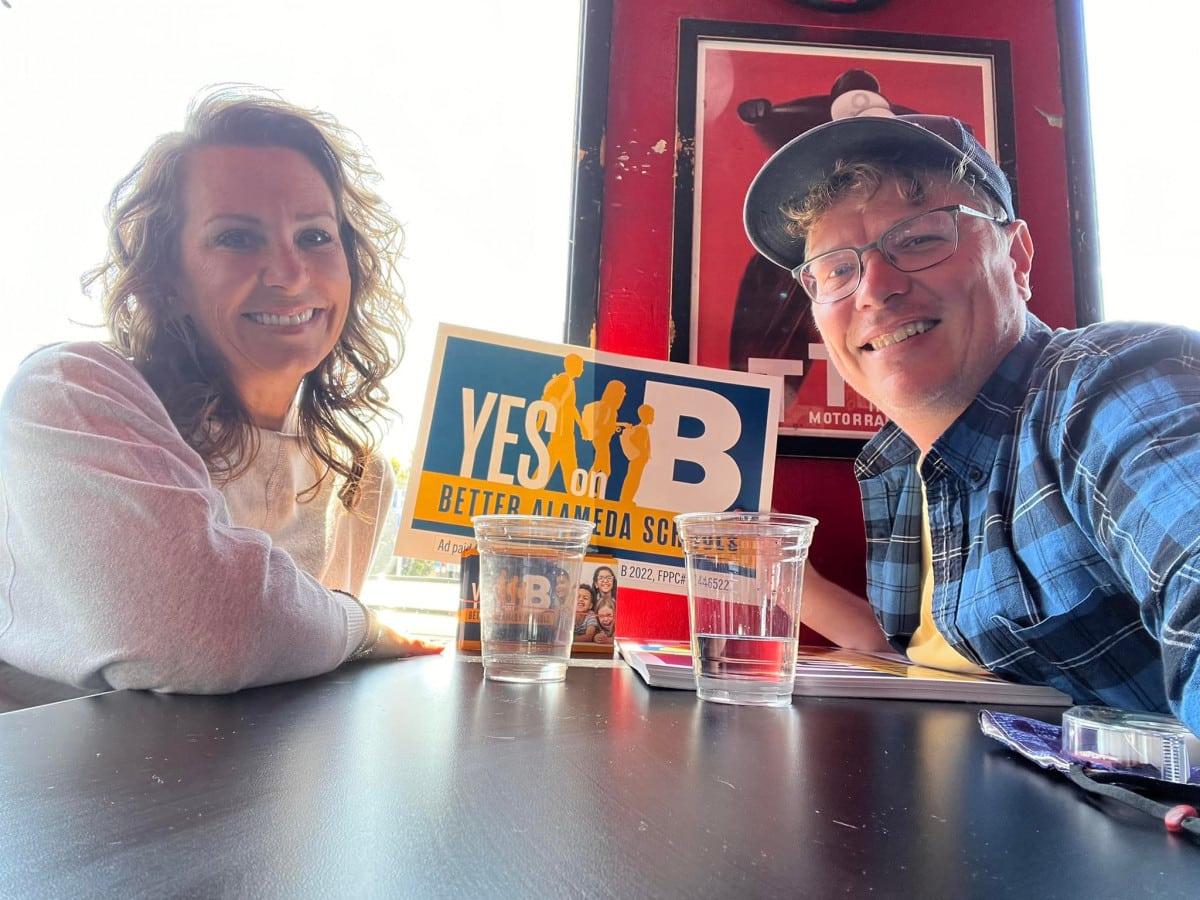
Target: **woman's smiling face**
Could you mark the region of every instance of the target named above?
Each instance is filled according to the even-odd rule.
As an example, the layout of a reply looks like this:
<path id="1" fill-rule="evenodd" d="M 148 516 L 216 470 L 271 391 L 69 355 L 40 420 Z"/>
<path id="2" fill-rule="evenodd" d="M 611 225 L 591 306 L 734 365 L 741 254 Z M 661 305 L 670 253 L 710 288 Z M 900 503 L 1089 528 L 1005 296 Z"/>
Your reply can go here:
<path id="1" fill-rule="evenodd" d="M 336 345 L 350 309 L 351 277 L 346 251 L 340 240 L 336 202 L 318 170 L 299 152 L 281 147 L 208 146 L 194 149 L 187 158 L 182 197 L 185 216 L 180 239 L 181 274 L 175 287 L 180 303 L 202 337 L 224 359 L 229 377 L 254 415 L 256 396 L 293 397 L 304 375 L 316 368 Z"/>

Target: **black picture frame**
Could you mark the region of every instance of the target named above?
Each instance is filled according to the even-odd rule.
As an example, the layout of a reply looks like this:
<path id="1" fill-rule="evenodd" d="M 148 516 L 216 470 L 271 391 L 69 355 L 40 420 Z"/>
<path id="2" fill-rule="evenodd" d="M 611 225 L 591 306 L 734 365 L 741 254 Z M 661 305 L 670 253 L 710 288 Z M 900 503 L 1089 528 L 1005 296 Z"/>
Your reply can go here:
<path id="1" fill-rule="evenodd" d="M 595 329 L 599 311 L 599 288 L 604 186 L 603 148 L 606 130 L 609 93 L 613 0 L 583 0 L 580 18 L 578 88 L 575 118 L 576 161 L 572 187 L 572 211 L 568 264 L 567 307 L 564 326 L 564 342 L 582 346 L 595 346 Z"/>
<path id="2" fill-rule="evenodd" d="M 1063 105 L 1065 112 L 1063 125 L 1067 156 L 1067 184 L 1071 229 L 1071 253 L 1074 281 L 1074 296 L 1077 328 L 1103 320 L 1103 294 L 1098 239 L 1098 214 L 1096 200 L 1084 17 L 1081 0 L 1055 0 Z"/>

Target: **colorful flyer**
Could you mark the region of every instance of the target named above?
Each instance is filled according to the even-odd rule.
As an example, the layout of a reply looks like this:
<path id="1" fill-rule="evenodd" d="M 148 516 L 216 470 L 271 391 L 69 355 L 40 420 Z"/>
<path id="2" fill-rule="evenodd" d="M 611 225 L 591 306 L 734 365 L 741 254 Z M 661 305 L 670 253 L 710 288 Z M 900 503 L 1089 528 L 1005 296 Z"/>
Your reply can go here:
<path id="1" fill-rule="evenodd" d="M 778 377 L 630 357 L 575 346 L 544 343 L 444 324 L 439 330 L 395 555 L 453 562 L 474 545 L 472 517 L 485 514 L 547 515 L 592 520 L 595 524 L 594 550 L 613 554 L 622 561 L 622 585 L 679 594 L 686 593 L 681 547 L 672 518 L 682 511 L 769 510 L 782 390 Z"/>

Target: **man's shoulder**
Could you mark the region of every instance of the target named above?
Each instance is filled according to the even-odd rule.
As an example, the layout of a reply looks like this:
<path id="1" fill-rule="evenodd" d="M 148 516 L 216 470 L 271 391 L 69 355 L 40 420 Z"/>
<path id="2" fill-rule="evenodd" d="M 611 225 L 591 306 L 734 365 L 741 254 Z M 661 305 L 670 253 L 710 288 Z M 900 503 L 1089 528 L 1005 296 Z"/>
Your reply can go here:
<path id="1" fill-rule="evenodd" d="M 1038 423 L 1091 423 L 1091 427 L 1121 431 L 1134 420 L 1143 420 L 1155 406 L 1178 409 L 1182 393 L 1194 395 L 1200 375 L 1200 333 L 1179 326 L 1111 320 L 1075 329 L 1046 330 L 1044 340 L 1028 370 L 1019 406 L 1024 412 L 1023 420 L 1027 425 Z M 1057 428 L 1048 428 L 1046 435 L 1058 434 Z"/>
<path id="2" fill-rule="evenodd" d="M 1056 329 L 1051 335 L 1042 355 L 1050 358 L 1107 357 L 1154 348 L 1156 352 L 1192 355 L 1200 344 L 1200 333 L 1184 327 L 1166 324 L 1125 321 L 1104 321 L 1073 329 Z"/>
<path id="3" fill-rule="evenodd" d="M 1048 330 L 1034 362 L 1034 382 L 1064 386 L 1064 379 L 1084 379 L 1095 376 L 1110 379 L 1127 372 L 1160 370 L 1164 367 L 1200 370 L 1200 333 L 1180 326 L 1128 321 L 1105 321 L 1073 329 Z"/>

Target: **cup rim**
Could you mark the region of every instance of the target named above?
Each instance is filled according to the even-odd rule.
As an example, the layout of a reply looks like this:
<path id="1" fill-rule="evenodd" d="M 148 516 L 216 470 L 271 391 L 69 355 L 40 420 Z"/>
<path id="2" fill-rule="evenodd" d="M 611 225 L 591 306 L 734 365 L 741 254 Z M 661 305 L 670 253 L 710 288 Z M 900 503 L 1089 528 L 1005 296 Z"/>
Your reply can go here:
<path id="1" fill-rule="evenodd" d="M 564 530 L 573 536 L 584 537 L 594 534 L 597 523 L 590 520 L 570 517 L 545 516 L 525 514 L 489 514 L 471 517 L 473 531 L 480 523 L 487 527 L 521 526 L 538 525 L 544 526 L 549 530 Z"/>
<path id="2" fill-rule="evenodd" d="M 726 511 L 724 512 L 698 512 L 684 513 L 673 516 L 677 528 L 687 525 L 723 525 L 736 524 L 785 527 L 794 526 L 816 527 L 820 521 L 814 517 L 797 514 L 787 513 L 744 511 Z"/>

